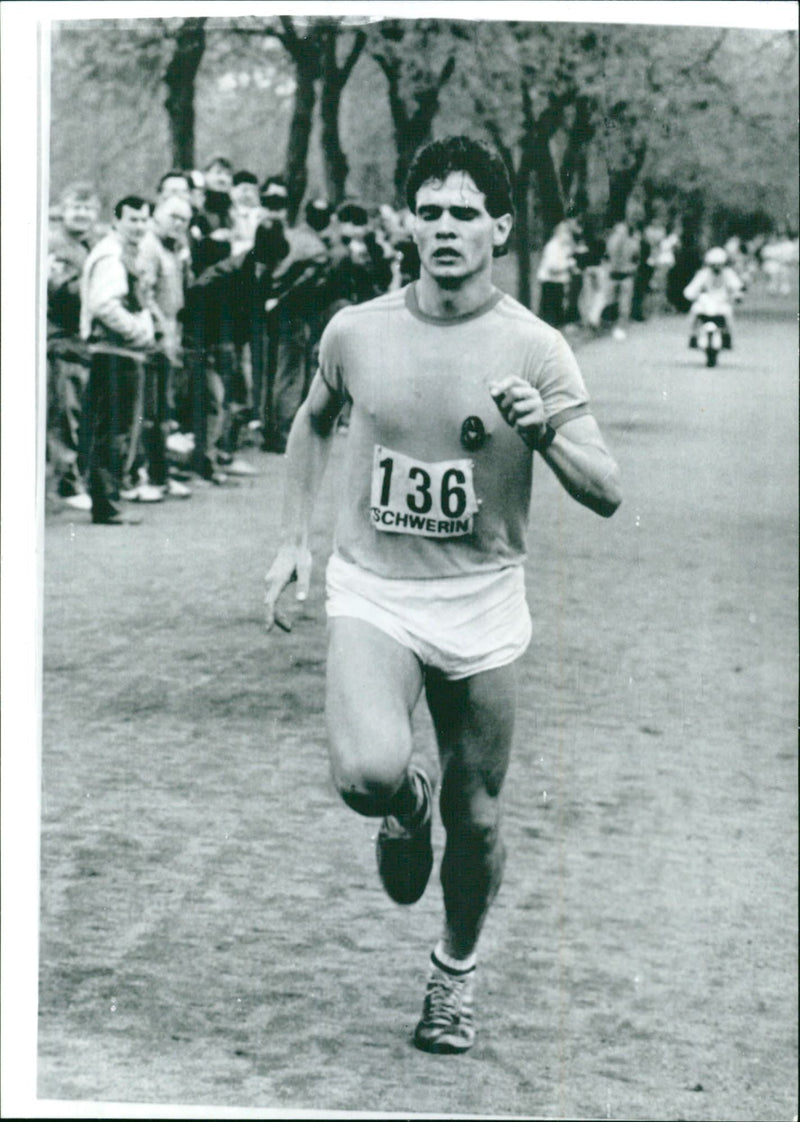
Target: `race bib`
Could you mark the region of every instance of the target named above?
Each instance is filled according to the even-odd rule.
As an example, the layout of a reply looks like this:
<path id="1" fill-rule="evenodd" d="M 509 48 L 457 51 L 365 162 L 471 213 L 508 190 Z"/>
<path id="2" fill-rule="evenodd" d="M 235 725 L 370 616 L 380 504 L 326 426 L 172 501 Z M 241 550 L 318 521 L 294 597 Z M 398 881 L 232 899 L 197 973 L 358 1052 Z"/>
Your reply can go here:
<path id="1" fill-rule="evenodd" d="M 472 533 L 474 516 L 478 509 L 473 483 L 472 461 L 464 459 L 427 463 L 413 459 L 400 453 L 376 444 L 374 450 L 371 487 L 371 516 L 374 527 L 382 532 L 410 534 L 432 538 L 448 538 L 464 536 Z"/>

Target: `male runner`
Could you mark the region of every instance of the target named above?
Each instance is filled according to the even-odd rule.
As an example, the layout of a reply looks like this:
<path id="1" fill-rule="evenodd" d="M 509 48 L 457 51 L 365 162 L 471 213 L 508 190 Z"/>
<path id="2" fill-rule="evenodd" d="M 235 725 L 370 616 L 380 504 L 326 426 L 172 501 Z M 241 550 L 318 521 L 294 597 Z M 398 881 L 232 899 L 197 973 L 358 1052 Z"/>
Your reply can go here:
<path id="1" fill-rule="evenodd" d="M 421 262 L 420 281 L 335 315 L 322 338 L 319 371 L 290 431 L 282 543 L 266 578 L 266 624 L 271 628 L 281 590 L 296 576 L 298 600 L 306 598 L 312 566 L 308 544 L 313 501 L 321 480 L 336 416 L 347 398 L 352 400 L 334 550 L 327 569 L 329 636 L 326 706 L 333 778 L 345 802 L 360 814 L 382 818 L 377 847 L 379 874 L 390 897 L 407 905 L 422 897 L 432 867 L 431 826 L 434 778 L 412 758 L 411 716 L 423 687 L 436 731 L 441 762 L 440 810 L 447 840 L 441 868 L 445 917 L 414 1039 L 417 1046 L 431 1052 L 463 1052 L 473 1044 L 472 993 L 478 936 L 501 881 L 505 852 L 500 833 L 500 795 L 509 760 L 514 720 L 517 659 L 530 641 L 531 625 L 523 586 L 524 536 L 535 451 L 539 452 L 573 498 L 606 517 L 619 505 L 618 468 L 603 443 L 576 361 L 561 335 L 492 285 L 492 257 L 505 248 L 512 224 L 510 189 L 504 164 L 490 149 L 465 137 L 451 137 L 422 149 L 410 170 L 407 190 Z"/>

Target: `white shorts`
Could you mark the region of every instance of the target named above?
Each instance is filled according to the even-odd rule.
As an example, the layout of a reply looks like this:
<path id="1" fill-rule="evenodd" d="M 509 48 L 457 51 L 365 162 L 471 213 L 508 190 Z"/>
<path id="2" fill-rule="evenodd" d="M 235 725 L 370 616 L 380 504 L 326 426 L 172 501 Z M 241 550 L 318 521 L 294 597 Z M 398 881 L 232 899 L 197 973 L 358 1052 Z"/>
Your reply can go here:
<path id="1" fill-rule="evenodd" d="M 520 564 L 497 571 L 446 578 L 414 579 L 389 579 L 377 576 L 332 554 L 326 575 L 328 617 L 350 617 L 368 622 L 413 652 L 423 665 L 438 669 L 447 679 L 457 680 L 511 663 L 525 651 L 532 636 L 532 624 L 525 596 L 524 571 Z"/>

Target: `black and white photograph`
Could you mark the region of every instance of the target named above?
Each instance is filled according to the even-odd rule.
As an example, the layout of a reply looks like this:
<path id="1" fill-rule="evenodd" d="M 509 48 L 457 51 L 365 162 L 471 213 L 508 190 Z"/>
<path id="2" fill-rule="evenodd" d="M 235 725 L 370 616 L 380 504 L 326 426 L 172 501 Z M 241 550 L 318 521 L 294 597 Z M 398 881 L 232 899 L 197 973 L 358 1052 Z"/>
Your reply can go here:
<path id="1" fill-rule="evenodd" d="M 2 3 L 2 895 L 2 1116 L 24 1118 L 474 1118 L 798 1122 L 798 351 L 800 191 L 797 4 L 454 2 L 110 3 Z"/>

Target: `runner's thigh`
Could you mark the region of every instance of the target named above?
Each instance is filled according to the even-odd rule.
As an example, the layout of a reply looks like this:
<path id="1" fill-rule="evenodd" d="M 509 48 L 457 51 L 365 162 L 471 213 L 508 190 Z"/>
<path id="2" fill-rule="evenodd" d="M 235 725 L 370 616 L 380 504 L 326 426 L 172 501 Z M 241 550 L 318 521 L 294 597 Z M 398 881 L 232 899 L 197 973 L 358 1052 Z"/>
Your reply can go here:
<path id="1" fill-rule="evenodd" d="M 416 656 L 392 638 L 365 621 L 348 617 L 333 617 L 329 622 L 326 703 L 330 755 L 334 779 L 362 780 L 367 788 L 386 785 L 394 787 L 407 766 L 412 750 L 411 715 L 421 692 L 422 672 Z"/>

